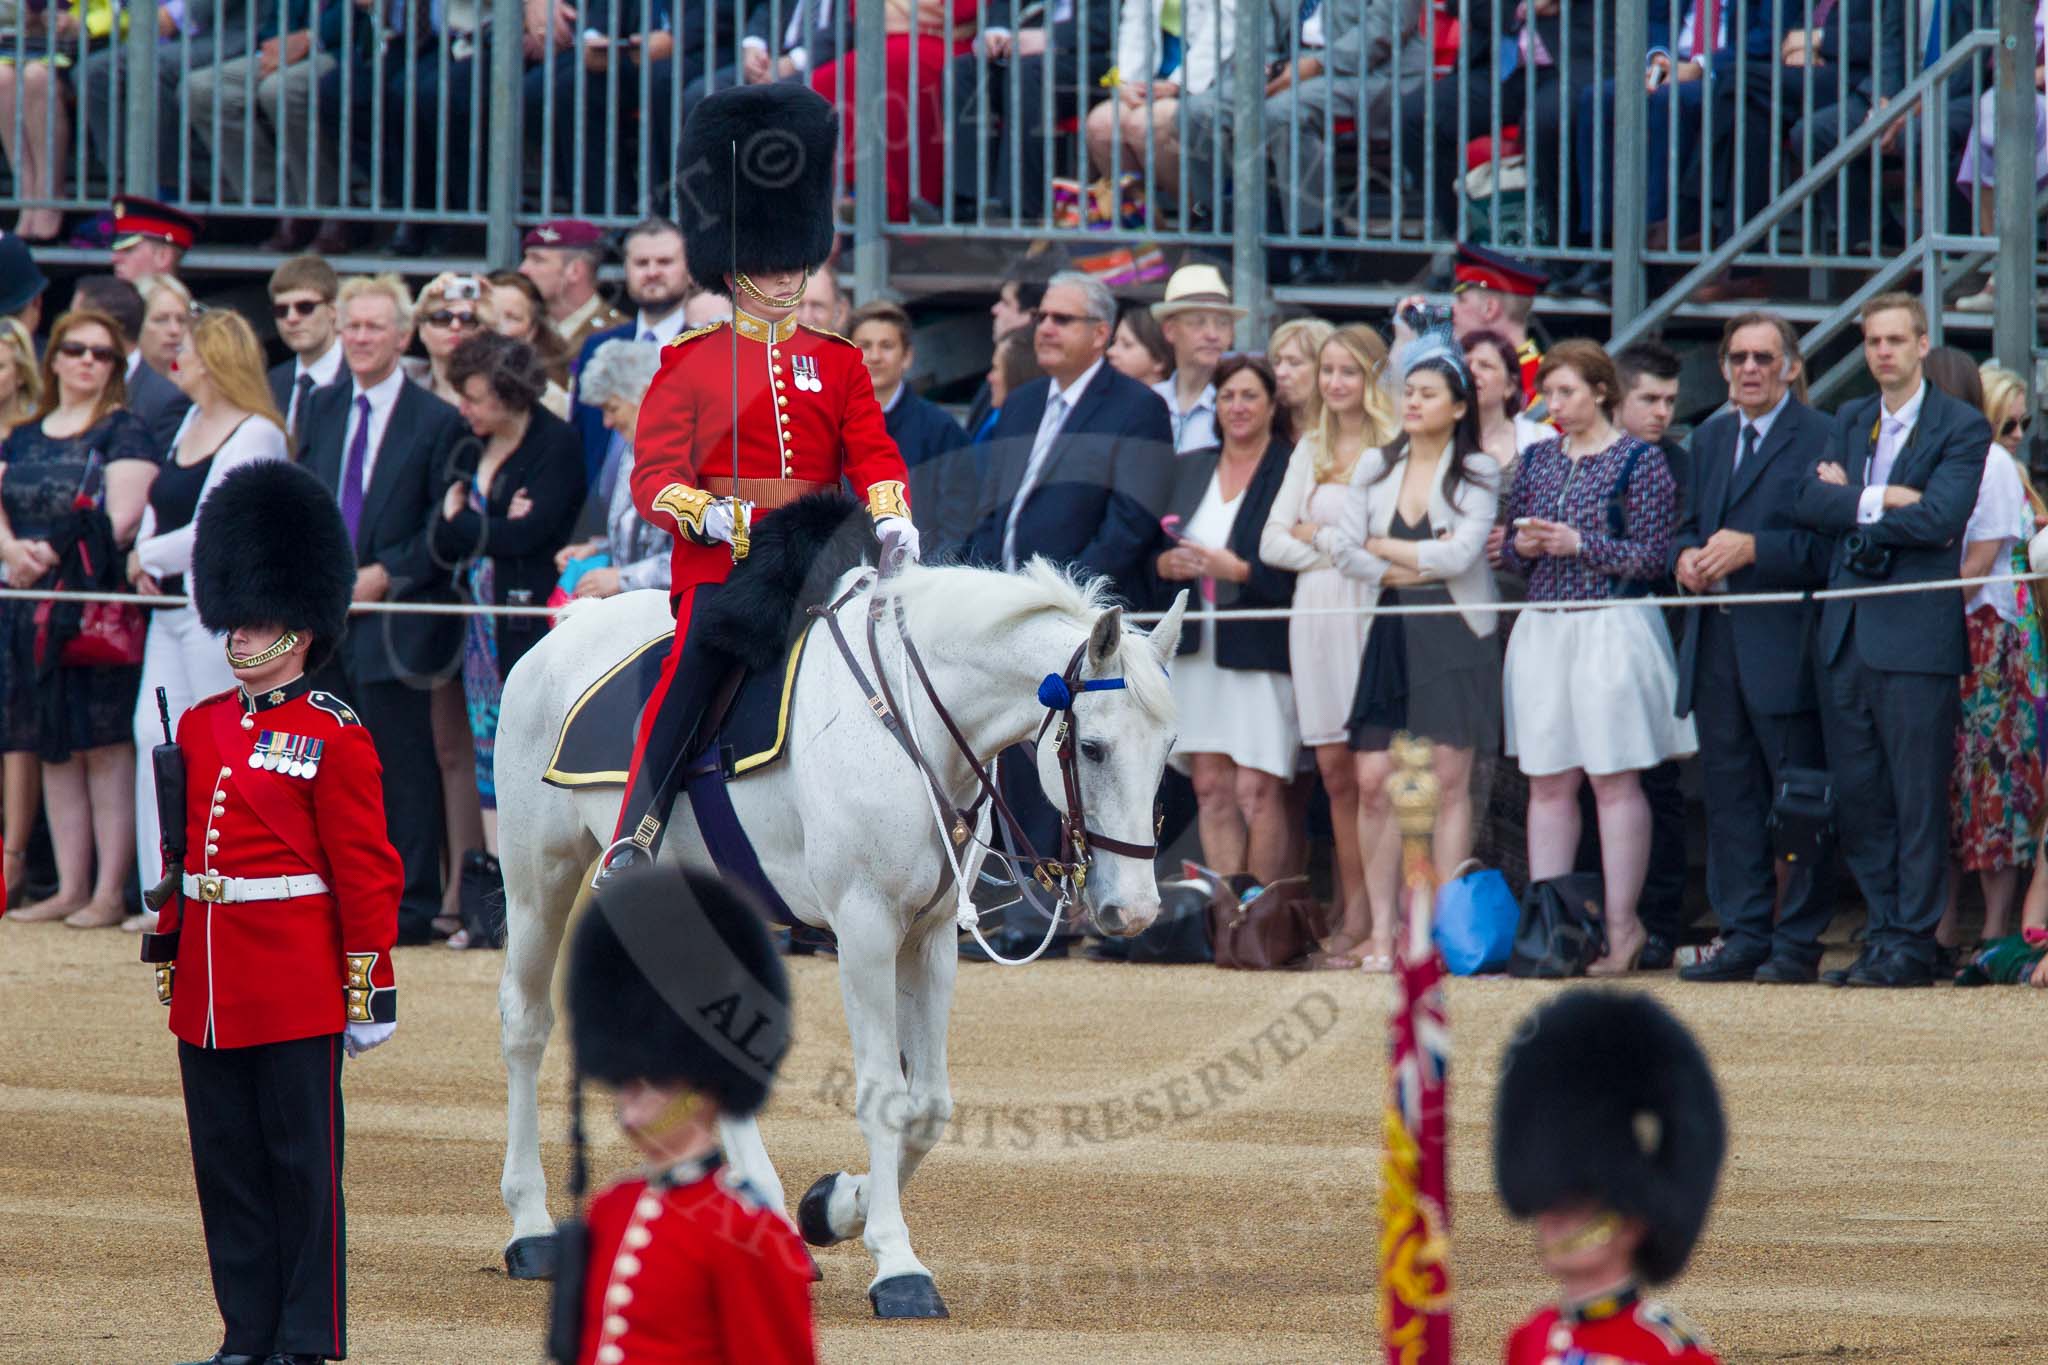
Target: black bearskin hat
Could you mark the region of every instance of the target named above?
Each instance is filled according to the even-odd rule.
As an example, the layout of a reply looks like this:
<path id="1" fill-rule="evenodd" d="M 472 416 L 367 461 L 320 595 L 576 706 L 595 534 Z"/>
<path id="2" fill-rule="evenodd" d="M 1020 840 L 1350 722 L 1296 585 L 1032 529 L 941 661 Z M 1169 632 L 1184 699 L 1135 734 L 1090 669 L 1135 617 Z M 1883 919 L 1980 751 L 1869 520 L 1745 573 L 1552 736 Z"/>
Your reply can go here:
<path id="1" fill-rule="evenodd" d="M 575 1066 L 581 1074 L 615 1086 L 637 1080 L 660 1084 L 684 1084 L 715 1099 L 722 1111 L 744 1118 L 763 1105 L 791 1036 L 788 981 L 764 921 L 753 901 L 708 875 L 654 866 L 611 878 L 596 896 L 573 936 L 566 993 Z"/>
<path id="2" fill-rule="evenodd" d="M 344 632 L 354 587 L 356 566 L 350 539 L 334 496 L 313 474 L 278 459 L 248 463 L 224 476 L 200 505 L 193 549 L 191 591 L 202 623 L 208 630 L 223 634 L 242 627 L 274 625 L 312 635 L 308 672 L 331 658 Z"/>
<path id="3" fill-rule="evenodd" d="M 1672 1280 L 1683 1270 L 1708 1217 L 1725 1152 L 1726 1129 L 1717 1086 L 1707 1059 L 1685 1026 L 1648 995 L 1581 989 L 1566 992 L 1528 1016 L 1505 1054 L 1495 1105 L 1493 1162 L 1502 1202 L 1519 1219 L 1582 1201 L 1643 1221 L 1649 1230 L 1636 1255 L 1636 1272 L 1650 1284 Z"/>
<path id="4" fill-rule="evenodd" d="M 702 99 L 689 112 L 677 155 L 676 186 L 681 209 L 687 266 L 692 279 L 707 290 L 727 295 L 726 274 L 815 269 L 830 258 L 835 238 L 832 196 L 833 164 L 839 138 L 839 117 L 831 103 L 806 87 L 784 84 L 728 87 Z"/>

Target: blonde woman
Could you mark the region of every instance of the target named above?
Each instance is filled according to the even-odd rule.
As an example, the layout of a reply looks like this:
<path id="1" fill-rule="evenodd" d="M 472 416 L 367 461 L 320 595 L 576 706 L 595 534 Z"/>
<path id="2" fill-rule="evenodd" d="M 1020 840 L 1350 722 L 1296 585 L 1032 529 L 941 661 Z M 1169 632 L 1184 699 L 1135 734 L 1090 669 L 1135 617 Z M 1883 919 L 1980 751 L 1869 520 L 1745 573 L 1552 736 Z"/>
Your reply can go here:
<path id="1" fill-rule="evenodd" d="M 2024 447 L 2031 421 L 2025 389 L 2019 376 L 1992 363 L 1986 363 L 1979 369 L 1984 398 L 1983 410 L 1991 426 L 1994 439 L 2025 469 Z"/>
<path id="2" fill-rule="evenodd" d="M 1335 332 L 1335 326 L 1322 318 L 1295 318 L 1283 323 L 1271 333 L 1265 357 L 1275 376 L 1279 400 L 1288 412 L 1294 430 L 1306 432 L 1309 428 L 1318 375 L 1318 357 L 1323 346 Z"/>
<path id="3" fill-rule="evenodd" d="M 42 391 L 39 369 L 31 335 L 21 322 L 13 318 L 0 318 L 0 442 L 18 425 L 34 416 L 40 406 Z"/>
<path id="4" fill-rule="evenodd" d="M 1381 383 L 1389 351 L 1377 332 L 1360 324 L 1337 328 L 1319 350 L 1316 387 L 1304 436 L 1293 452 L 1259 541 L 1259 558 L 1268 566 L 1297 573 L 1292 605 L 1309 612 L 1335 608 L 1338 614 L 1296 616 L 1288 622 L 1291 672 L 1302 742 L 1313 749 L 1329 800 L 1336 841 L 1340 902 L 1345 908 L 1346 925 L 1366 923 L 1363 859 L 1359 848 L 1355 764 L 1348 746 L 1348 722 L 1366 635 L 1367 585 L 1343 575 L 1314 544 L 1317 531 L 1338 526 L 1346 506 L 1351 476 L 1366 451 L 1384 446 L 1396 432 L 1393 404 Z M 1363 943 L 1341 933 L 1323 946 L 1335 958 L 1356 952 Z"/>
<path id="5" fill-rule="evenodd" d="M 407 357 L 400 363 L 408 379 L 452 406 L 458 406 L 462 396 L 446 377 L 449 359 L 462 342 L 482 331 L 496 330 L 497 317 L 493 289 L 487 280 L 479 276 L 442 273 L 427 284 L 416 298 L 414 316 L 424 357 Z"/>
<path id="6" fill-rule="evenodd" d="M 191 323 L 194 301 L 189 289 L 173 275 L 153 274 L 138 278 L 136 286 L 144 301 L 145 311 L 138 342 L 143 361 L 162 376 L 171 377 L 173 363 L 183 345 Z"/>
<path id="7" fill-rule="evenodd" d="M 267 382 L 262 346 L 247 322 L 238 314 L 225 309 L 206 312 L 196 321 L 171 362 L 170 377 L 192 402 L 153 485 L 127 565 L 127 579 L 137 594 L 179 596 L 185 593 L 198 510 L 207 494 L 233 468 L 257 459 L 289 459 L 288 441 Z M 196 607 L 189 605 L 153 609 L 144 646 L 142 683 L 134 710 L 133 729 L 138 754 L 161 742 L 163 730 L 155 698 L 158 687 L 166 691 L 173 729 L 190 704 L 236 684 L 217 639 L 200 624 Z M 137 866 L 144 886 L 154 885 L 161 873 L 154 770 L 142 764 L 135 787 Z M 132 916 L 122 927 L 138 930 L 152 927 L 153 914 Z"/>

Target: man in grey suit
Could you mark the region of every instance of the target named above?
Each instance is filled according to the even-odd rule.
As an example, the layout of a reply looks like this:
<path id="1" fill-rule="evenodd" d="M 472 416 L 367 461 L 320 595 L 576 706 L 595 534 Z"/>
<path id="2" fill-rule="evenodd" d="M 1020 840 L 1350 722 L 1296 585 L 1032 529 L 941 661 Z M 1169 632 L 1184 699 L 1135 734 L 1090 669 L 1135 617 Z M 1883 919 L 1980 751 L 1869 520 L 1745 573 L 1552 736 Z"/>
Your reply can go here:
<path id="1" fill-rule="evenodd" d="M 1934 929 L 1944 909 L 1949 857 L 1950 786 L 1960 709 L 1958 681 L 1969 662 L 1963 596 L 1952 588 L 1826 601 L 1815 643 L 1826 748 L 1841 800 L 1838 818 L 1842 850 L 1870 909 L 1864 950 L 1852 966 L 1824 975 L 1829 984 L 1889 987 L 1930 985 L 1935 957 Z M 1848 404 L 1837 419 L 1827 456 L 1798 488 L 1795 514 L 1802 524 L 1838 539 L 1831 557 L 1830 589 L 1939 582 L 1958 575 L 1961 537 L 1974 505 L 1992 433 L 1982 413 L 1925 382 L 1922 363 L 1930 347 L 1924 311 L 1915 296 L 1897 292 L 1872 299 L 1862 310 L 1864 356 L 1881 394 Z"/>
<path id="2" fill-rule="evenodd" d="M 82 277 L 74 287 L 73 306 L 102 312 L 113 318 L 121 328 L 129 344 L 126 365 L 127 408 L 146 424 L 161 453 L 169 455 L 191 400 L 173 383 L 143 361 L 138 344 L 145 313 L 144 299 L 134 285 L 112 274 Z"/>
<path id="3" fill-rule="evenodd" d="M 1824 758 L 1806 604 L 1735 607 L 1708 606 L 1686 611 L 1679 650 L 1677 713 L 1697 720 L 1706 813 L 1708 896 L 1722 932 L 1719 952 L 1680 969 L 1681 979 L 1699 982 L 1749 981 L 1795 985 L 1817 979 L 1820 937 L 1833 913 L 1833 878 L 1827 866 L 1802 865 L 1785 869 L 1782 914 L 1773 916 L 1779 888 L 1767 823 L 1781 771 L 1788 766 L 1821 768 Z M 1797 493 L 1832 437 L 1831 421 L 1794 398 L 1788 385 L 1797 368 L 1796 333 L 1776 314 L 1752 313 L 1729 319 L 1719 349 L 1730 404 L 1696 430 L 1690 449 L 1690 478 L 1673 547 L 1674 573 L 1684 591 L 1705 595 L 1812 590 L 1825 585 L 1833 539 L 1795 521 Z"/>

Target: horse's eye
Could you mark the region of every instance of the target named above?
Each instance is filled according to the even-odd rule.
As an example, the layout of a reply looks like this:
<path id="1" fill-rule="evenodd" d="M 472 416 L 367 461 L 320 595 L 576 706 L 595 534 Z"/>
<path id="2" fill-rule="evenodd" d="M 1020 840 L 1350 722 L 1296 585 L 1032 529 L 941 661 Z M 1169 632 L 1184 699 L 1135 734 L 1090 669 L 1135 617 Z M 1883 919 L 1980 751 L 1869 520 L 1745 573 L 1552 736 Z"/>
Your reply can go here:
<path id="1" fill-rule="evenodd" d="M 1100 741 L 1090 740 L 1083 740 L 1079 747 L 1081 755 L 1084 759 L 1092 763 L 1100 763 L 1105 760 L 1108 750 L 1106 745 Z"/>

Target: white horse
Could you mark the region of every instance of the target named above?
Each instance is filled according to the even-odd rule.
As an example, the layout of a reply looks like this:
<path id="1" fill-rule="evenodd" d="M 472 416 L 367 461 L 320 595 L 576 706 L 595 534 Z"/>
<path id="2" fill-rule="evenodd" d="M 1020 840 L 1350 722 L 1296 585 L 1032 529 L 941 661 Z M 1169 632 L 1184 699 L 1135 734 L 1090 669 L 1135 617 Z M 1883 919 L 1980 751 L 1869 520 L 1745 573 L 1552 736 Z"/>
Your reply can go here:
<path id="1" fill-rule="evenodd" d="M 901 1206 L 901 1190 L 941 1135 L 953 1109 L 947 1076 L 947 1024 L 957 962 L 954 879 L 928 790 L 908 755 L 885 732 L 822 621 L 814 621 L 799 665 L 785 757 L 731 785 L 731 802 L 769 880 L 800 920 L 835 932 L 841 990 L 855 1060 L 857 1118 L 868 1149 L 868 1172 L 823 1176 L 803 1199 L 801 1228 L 818 1245 L 860 1235 L 876 1266 L 868 1293 L 877 1316 L 945 1316 L 929 1271 L 913 1251 Z M 1078 693 L 1075 708 L 1079 786 L 1089 825 L 1112 840 L 1150 846 L 1155 795 L 1172 739 L 1173 703 L 1167 677 L 1186 595 L 1150 637 L 1125 630 L 1119 608 L 1040 561 L 1019 573 L 911 566 L 844 603 L 838 616 L 863 670 L 873 677 L 863 617 L 872 591 L 896 597 L 937 694 L 983 762 L 1038 733 L 1048 713 L 1036 693 L 1083 648 L 1080 678 L 1123 681 L 1123 687 Z M 508 1069 L 508 1141 L 501 1191 L 515 1227 L 505 1257 L 515 1278 L 546 1277 L 554 1259 L 539 1141 L 536 1083 L 554 1015 L 549 991 L 572 902 L 614 829 L 623 792 L 618 787 L 557 788 L 541 780 L 566 713 L 587 688 L 635 647 L 673 627 L 663 593 L 643 590 L 578 608 L 528 653 L 506 681 L 495 748 L 508 939 L 500 996 L 502 1052 Z M 881 661 L 906 721 L 958 809 L 973 803 L 977 783 L 921 688 L 907 677 L 891 611 L 879 633 Z M 1094 850 L 1082 900 L 1101 933 L 1135 935 L 1155 919 L 1160 900 L 1150 861 Z M 722 1125 L 727 1159 L 779 1209 L 787 1201 L 752 1120 Z M 661 857 L 707 868 L 711 860 L 681 797 Z M 1038 745 L 1039 779 L 1056 810 L 1066 806 L 1052 743 Z M 971 886 L 979 856 L 963 870 Z"/>

